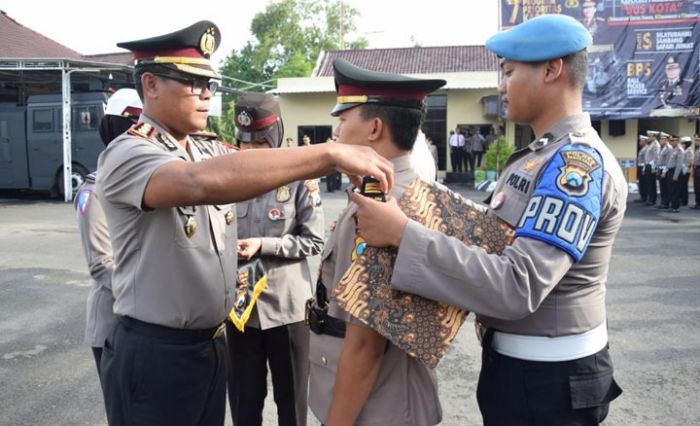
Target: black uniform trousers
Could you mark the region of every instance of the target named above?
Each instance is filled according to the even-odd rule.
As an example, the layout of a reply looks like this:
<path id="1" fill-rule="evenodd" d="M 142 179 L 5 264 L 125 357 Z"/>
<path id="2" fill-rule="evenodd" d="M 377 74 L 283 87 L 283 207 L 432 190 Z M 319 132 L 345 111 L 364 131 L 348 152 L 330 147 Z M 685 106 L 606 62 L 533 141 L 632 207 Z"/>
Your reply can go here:
<path id="1" fill-rule="evenodd" d="M 451 147 L 451 161 L 452 171 L 462 173 L 462 159 L 463 149 L 460 147 Z"/>
<path id="2" fill-rule="evenodd" d="M 661 171 L 657 172 L 657 177 L 659 182 L 660 202 L 660 206 L 665 207 L 663 208 L 668 208 L 670 203 L 670 186 L 669 181 L 670 175 L 669 177 L 668 170 L 664 175 Z"/>
<path id="3" fill-rule="evenodd" d="M 657 197 L 657 193 L 656 174 L 652 169 L 651 165 L 645 165 L 644 172 L 644 180 L 646 184 L 646 189 L 647 201 L 652 204 L 656 204 Z"/>
<path id="4" fill-rule="evenodd" d="M 462 153 L 462 158 L 464 165 L 464 171 L 467 172 L 474 172 L 474 159 L 473 152 L 471 151 L 464 150 Z"/>
<path id="5" fill-rule="evenodd" d="M 499 354 L 490 347 L 491 335 L 489 329 L 483 339 L 482 364 L 477 391 L 477 399 L 485 426 L 517 426 L 521 425 L 546 426 L 599 425 L 607 416 L 610 402 L 623 393 L 613 378 L 613 367 L 607 347 L 595 354 L 577 360 L 558 362 L 539 362 L 522 360 Z"/>
<path id="6" fill-rule="evenodd" d="M 689 184 L 690 172 L 686 173 L 681 173 L 679 177 L 680 187 L 680 200 L 681 206 L 687 206 L 689 197 Z"/>
<path id="7" fill-rule="evenodd" d="M 243 333 L 237 330 L 233 324 L 227 321 L 227 339 L 230 363 L 228 380 L 229 400 L 234 426 L 251 426 L 262 425 L 262 416 L 264 403 L 267 393 L 267 366 L 269 362 L 272 379 L 273 393 L 278 415 L 278 425 L 283 426 L 305 426 L 307 422 L 307 407 L 309 364 L 309 328 L 303 321 L 264 330 L 247 327 Z"/>
<path id="8" fill-rule="evenodd" d="M 108 421 L 111 426 L 128 425 L 180 425 L 185 426 L 200 425 L 224 425 L 226 392 L 225 384 L 226 372 L 226 357 L 225 338 L 223 334 L 213 339 L 214 330 L 188 330 L 176 329 L 143 322 L 127 317 L 120 317 L 111 335 L 106 341 L 101 360 L 101 371 Z"/>
<path id="9" fill-rule="evenodd" d="M 637 166 L 637 172 L 638 186 L 640 201 L 645 202 L 647 201 L 647 184 L 645 179 L 644 170 L 644 166 Z"/>

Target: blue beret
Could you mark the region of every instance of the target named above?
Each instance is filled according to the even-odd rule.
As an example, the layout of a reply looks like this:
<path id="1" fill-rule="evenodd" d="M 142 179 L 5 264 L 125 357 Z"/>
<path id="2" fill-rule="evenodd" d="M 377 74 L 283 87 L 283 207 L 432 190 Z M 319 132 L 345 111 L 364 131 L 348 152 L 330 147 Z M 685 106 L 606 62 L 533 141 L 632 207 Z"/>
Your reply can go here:
<path id="1" fill-rule="evenodd" d="M 592 38 L 589 32 L 580 22 L 569 16 L 557 14 L 551 14 L 535 17 L 505 31 L 497 33 L 486 41 L 486 48 L 503 58 L 521 62 L 536 62 L 564 57 L 570 54 L 583 50 L 592 44 Z"/>

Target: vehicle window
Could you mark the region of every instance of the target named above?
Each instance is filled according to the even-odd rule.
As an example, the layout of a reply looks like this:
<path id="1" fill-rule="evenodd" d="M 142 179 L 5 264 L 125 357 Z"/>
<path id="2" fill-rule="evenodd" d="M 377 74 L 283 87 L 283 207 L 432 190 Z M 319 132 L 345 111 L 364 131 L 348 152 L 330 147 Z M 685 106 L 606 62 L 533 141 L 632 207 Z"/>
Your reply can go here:
<path id="1" fill-rule="evenodd" d="M 33 132 L 52 132 L 54 129 L 54 118 L 52 109 L 37 109 L 33 111 Z"/>
<path id="2" fill-rule="evenodd" d="M 90 106 L 78 106 L 72 108 L 72 113 L 73 131 L 97 130 L 99 123 L 99 118 L 97 106 L 94 105 Z"/>

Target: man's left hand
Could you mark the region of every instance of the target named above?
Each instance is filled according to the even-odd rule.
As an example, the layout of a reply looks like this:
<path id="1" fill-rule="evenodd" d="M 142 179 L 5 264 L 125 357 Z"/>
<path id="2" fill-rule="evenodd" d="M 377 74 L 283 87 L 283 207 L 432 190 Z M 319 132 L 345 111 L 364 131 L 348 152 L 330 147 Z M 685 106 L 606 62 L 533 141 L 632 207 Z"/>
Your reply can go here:
<path id="1" fill-rule="evenodd" d="M 358 209 L 355 215 L 357 223 L 357 233 L 371 246 L 378 247 L 399 246 L 401 241 L 403 231 L 408 221 L 407 217 L 400 209 L 395 199 L 388 196 L 386 202 L 377 201 L 366 197 L 354 192 L 350 192 L 350 199 L 358 205 Z"/>

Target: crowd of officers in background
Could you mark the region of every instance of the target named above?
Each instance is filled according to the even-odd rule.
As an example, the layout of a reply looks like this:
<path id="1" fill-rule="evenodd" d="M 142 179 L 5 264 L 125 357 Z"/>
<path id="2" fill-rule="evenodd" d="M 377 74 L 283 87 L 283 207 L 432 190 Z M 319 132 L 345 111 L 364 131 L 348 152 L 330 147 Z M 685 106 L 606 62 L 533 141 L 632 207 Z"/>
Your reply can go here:
<path id="1" fill-rule="evenodd" d="M 689 177 L 693 175 L 695 202 L 691 209 L 700 209 L 700 149 L 700 135 L 695 135 L 694 139 L 688 136 L 680 137 L 661 131 L 647 131 L 645 135 L 639 135 L 639 150 L 637 160 L 637 170 L 639 193 L 640 197 L 635 202 L 676 213 L 680 212 L 680 206 L 689 206 Z M 695 150 L 692 146 L 694 141 Z"/>
<path id="2" fill-rule="evenodd" d="M 476 167 L 481 167 L 483 156 L 492 142 L 497 138 L 493 128 L 489 129 L 489 134 L 485 136 L 482 135 L 478 127 L 463 129 L 458 125 L 454 131 L 450 131 L 450 135 L 448 141 L 450 147 L 452 171 L 459 173 L 474 173 Z"/>

